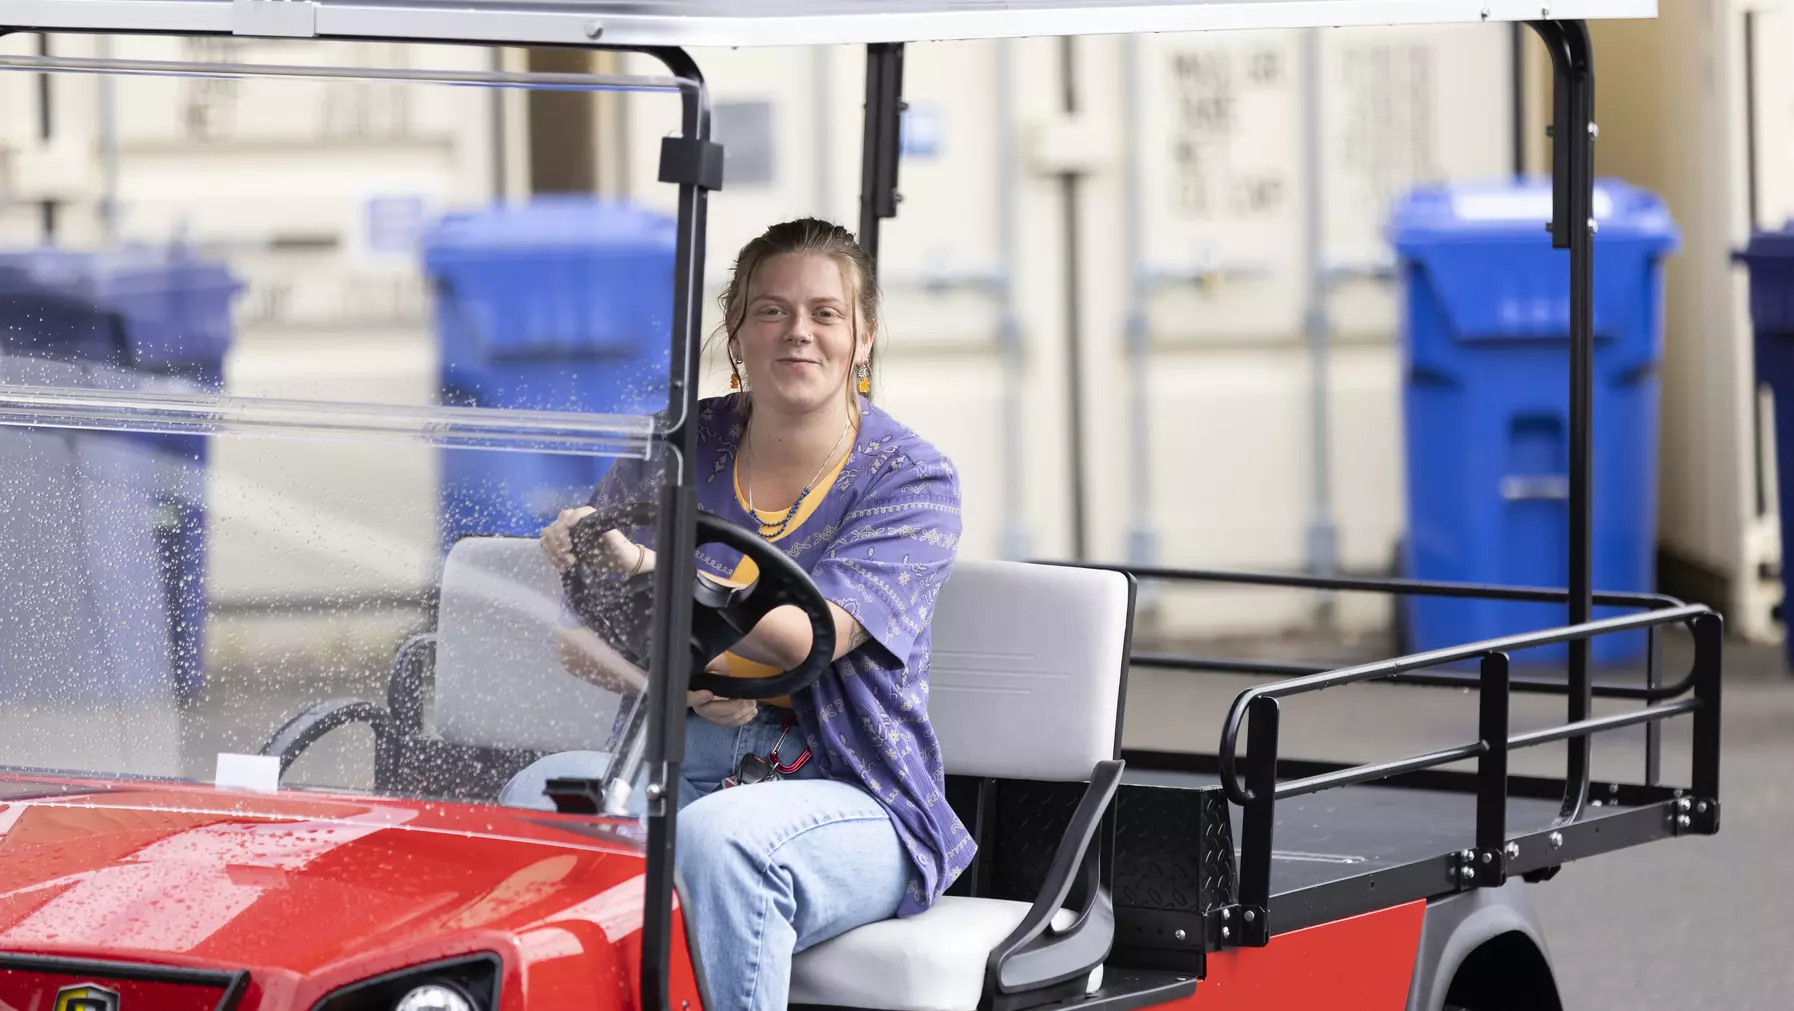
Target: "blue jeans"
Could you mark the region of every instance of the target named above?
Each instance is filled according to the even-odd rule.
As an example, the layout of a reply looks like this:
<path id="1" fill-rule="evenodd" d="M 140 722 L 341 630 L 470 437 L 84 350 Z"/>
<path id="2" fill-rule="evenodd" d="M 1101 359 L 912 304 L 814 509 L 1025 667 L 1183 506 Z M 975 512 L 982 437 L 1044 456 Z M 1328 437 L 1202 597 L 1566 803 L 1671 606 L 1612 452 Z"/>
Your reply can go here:
<path id="1" fill-rule="evenodd" d="M 746 754 L 768 755 L 780 736 L 784 710 L 763 705 L 754 721 L 740 728 L 723 728 L 693 713 L 688 716 L 686 757 L 679 797 L 677 867 L 707 989 L 706 1011 L 786 1011 L 792 955 L 860 925 L 893 917 L 911 877 L 912 867 L 886 811 L 857 784 L 823 778 L 814 760 L 784 780 L 728 789 L 716 788 Z M 610 756 L 594 752 L 569 752 L 545 757 L 519 773 L 501 793 L 500 803 L 553 810 L 540 791 L 555 776 L 602 776 Z M 795 727 L 781 749 L 781 759 L 790 763 L 803 748 Z"/>

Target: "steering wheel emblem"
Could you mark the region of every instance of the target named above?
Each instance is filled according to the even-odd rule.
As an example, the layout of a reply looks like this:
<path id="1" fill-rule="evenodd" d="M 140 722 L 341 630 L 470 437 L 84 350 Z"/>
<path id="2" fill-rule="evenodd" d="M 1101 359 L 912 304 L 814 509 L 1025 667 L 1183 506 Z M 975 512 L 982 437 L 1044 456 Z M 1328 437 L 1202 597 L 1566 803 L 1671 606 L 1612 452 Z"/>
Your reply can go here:
<path id="1" fill-rule="evenodd" d="M 119 996 L 116 992 L 93 983 L 84 983 L 61 988 L 57 993 L 52 1011 L 119 1011 Z"/>

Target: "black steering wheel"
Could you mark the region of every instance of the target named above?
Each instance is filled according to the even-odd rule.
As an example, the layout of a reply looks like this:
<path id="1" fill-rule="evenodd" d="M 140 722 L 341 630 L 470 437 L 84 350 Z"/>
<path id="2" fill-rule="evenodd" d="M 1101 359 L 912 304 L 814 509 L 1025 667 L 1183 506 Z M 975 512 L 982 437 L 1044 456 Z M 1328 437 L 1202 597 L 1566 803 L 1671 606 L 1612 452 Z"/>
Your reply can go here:
<path id="1" fill-rule="evenodd" d="M 693 609 L 689 644 L 690 666 L 688 689 L 709 691 L 722 698 L 768 699 L 792 694 L 812 685 L 832 664 L 836 628 L 827 602 L 809 575 L 786 554 L 756 534 L 708 512 L 698 512 L 695 545 L 718 544 L 735 549 L 758 565 L 757 579 L 742 587 L 729 586 L 697 574 L 691 589 Z M 562 576 L 567 598 L 581 621 L 642 669 L 647 669 L 649 621 L 643 619 L 652 613 L 653 572 L 621 577 L 605 565 L 600 536 L 613 529 L 654 528 L 656 507 L 640 501 L 602 510 L 583 517 L 570 532 L 575 560 Z M 787 604 L 798 607 L 811 620 L 811 651 L 800 664 L 785 673 L 765 678 L 735 678 L 706 672 L 705 664 L 730 649 L 771 610 Z"/>

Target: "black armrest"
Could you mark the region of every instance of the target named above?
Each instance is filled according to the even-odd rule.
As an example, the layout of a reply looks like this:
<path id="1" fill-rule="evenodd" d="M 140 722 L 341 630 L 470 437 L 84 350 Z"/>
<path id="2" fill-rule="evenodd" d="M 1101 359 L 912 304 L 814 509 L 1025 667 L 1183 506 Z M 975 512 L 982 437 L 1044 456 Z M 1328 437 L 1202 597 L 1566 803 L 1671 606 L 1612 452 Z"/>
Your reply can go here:
<path id="1" fill-rule="evenodd" d="M 277 756 L 280 760 L 280 770 L 283 775 L 294 761 L 312 744 L 333 730 L 352 723 L 366 723 L 374 730 L 377 749 L 386 734 L 388 720 L 386 710 L 376 704 L 362 700 L 343 698 L 316 703 L 301 711 L 279 729 L 260 750 L 260 754 Z"/>
<path id="2" fill-rule="evenodd" d="M 1098 763 L 1056 851 L 1040 893 L 1019 926 L 991 952 L 987 965 L 983 1007 L 988 1011 L 1002 1011 L 1040 1001 L 1010 997 L 1070 982 L 1081 996 L 1085 978 L 1109 955 L 1114 940 L 1114 915 L 1106 857 L 1110 840 L 1099 838 L 1099 833 L 1113 830 L 1109 810 L 1119 786 L 1124 762 L 1112 760 Z M 1052 919 L 1062 909 L 1080 873 L 1085 882 L 1084 901 L 1073 924 L 1064 930 L 1051 930 Z"/>

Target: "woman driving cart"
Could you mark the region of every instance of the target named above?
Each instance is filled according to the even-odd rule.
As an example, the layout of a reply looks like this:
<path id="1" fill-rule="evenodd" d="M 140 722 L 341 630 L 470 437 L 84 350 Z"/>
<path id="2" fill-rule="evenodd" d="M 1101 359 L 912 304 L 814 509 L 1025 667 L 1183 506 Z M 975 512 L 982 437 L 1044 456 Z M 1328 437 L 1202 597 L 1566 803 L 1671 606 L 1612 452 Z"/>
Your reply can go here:
<path id="1" fill-rule="evenodd" d="M 678 868 L 711 1000 L 721 1009 L 785 1009 L 792 954 L 863 924 L 926 910 L 967 865 L 975 846 L 945 799 L 942 757 L 927 716 L 931 619 L 937 594 L 950 573 L 961 531 L 957 475 L 947 457 L 871 402 L 869 377 L 878 323 L 878 297 L 868 257 L 846 229 L 813 219 L 776 225 L 743 247 L 721 302 L 734 392 L 699 404 L 699 507 L 756 532 L 798 563 L 825 596 L 835 629 L 832 667 L 811 686 L 786 697 L 756 702 L 691 691 L 679 809 Z M 770 611 L 708 669 L 733 678 L 766 677 L 798 666 L 813 648 L 811 618 L 789 604 Z M 620 460 L 584 508 L 567 510 L 542 532 L 543 549 L 563 572 L 575 563 L 573 528 L 589 514 L 642 498 L 643 464 Z M 538 760 L 505 787 L 504 803 L 553 809 L 542 793 L 549 778 L 602 775 L 609 756 L 571 751 Z M 561 657 L 576 674 L 614 686 L 614 652 L 589 628 L 564 632 Z M 753 582 L 759 571 L 753 560 L 721 545 L 703 545 L 696 554 L 699 573 L 737 586 Z M 654 551 L 610 529 L 600 539 L 607 566 L 631 576 L 653 569 Z"/>

